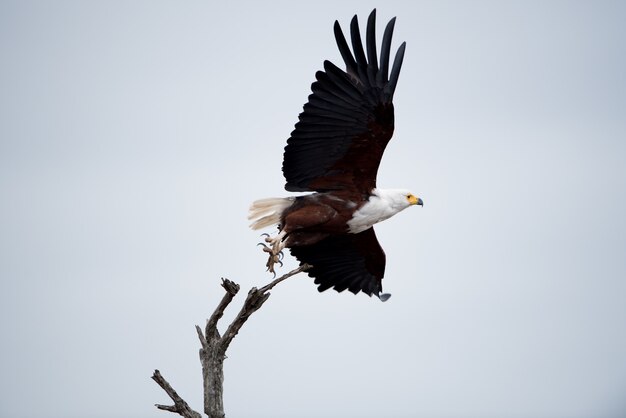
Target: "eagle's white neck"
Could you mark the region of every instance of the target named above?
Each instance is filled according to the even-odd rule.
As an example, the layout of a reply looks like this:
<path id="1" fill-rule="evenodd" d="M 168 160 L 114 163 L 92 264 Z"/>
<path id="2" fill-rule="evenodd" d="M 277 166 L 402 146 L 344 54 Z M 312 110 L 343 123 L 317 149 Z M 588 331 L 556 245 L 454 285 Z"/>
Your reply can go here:
<path id="1" fill-rule="evenodd" d="M 353 214 L 352 218 L 347 222 L 350 233 L 358 233 L 366 230 L 375 224 L 389 218 L 410 206 L 406 198 L 408 192 L 404 190 L 392 189 L 381 189 L 377 188 L 372 190 L 371 195 L 366 203 Z"/>

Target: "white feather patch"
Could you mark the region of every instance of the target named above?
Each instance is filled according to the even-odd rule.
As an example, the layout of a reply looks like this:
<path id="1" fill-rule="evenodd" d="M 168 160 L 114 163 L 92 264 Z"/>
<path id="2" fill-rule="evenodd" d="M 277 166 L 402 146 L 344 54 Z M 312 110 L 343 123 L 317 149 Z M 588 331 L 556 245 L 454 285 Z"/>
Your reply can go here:
<path id="1" fill-rule="evenodd" d="M 291 205 L 295 199 L 293 198 L 265 198 L 253 202 L 249 210 L 248 219 L 254 221 L 249 225 L 252 229 L 256 230 L 268 227 L 279 223 L 283 211 Z"/>
<path id="2" fill-rule="evenodd" d="M 350 233 L 359 233 L 368 229 L 377 223 L 387 219 L 410 206 L 406 196 L 408 192 L 398 189 L 373 189 L 371 195 L 366 203 L 354 213 L 351 219 L 347 222 Z"/>

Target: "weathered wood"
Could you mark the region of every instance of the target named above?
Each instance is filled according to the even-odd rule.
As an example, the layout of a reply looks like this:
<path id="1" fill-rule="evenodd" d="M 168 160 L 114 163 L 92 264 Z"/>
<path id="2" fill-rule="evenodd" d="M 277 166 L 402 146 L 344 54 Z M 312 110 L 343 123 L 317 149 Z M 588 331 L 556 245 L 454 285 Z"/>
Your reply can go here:
<path id="1" fill-rule="evenodd" d="M 224 378 L 223 371 L 223 364 L 225 356 L 221 349 L 220 339 L 208 339 L 207 346 L 200 349 L 200 359 L 202 367 L 204 399 L 204 412 L 210 418 L 225 418 L 223 402 L 223 382 Z"/>
<path id="2" fill-rule="evenodd" d="M 174 401 L 174 405 L 170 406 L 165 405 L 155 404 L 158 409 L 176 413 L 186 418 L 202 418 L 201 414 L 190 408 L 188 404 L 183 400 L 166 380 L 162 376 L 158 370 L 155 370 L 152 377 L 164 390 L 170 397 Z"/>
<path id="3" fill-rule="evenodd" d="M 225 309 L 230 303 L 234 297 L 240 289 L 239 285 L 227 279 L 222 278 L 222 286 L 226 292 L 222 299 L 207 322 L 205 329 L 205 333 L 207 336 L 214 333 L 217 333 L 217 338 L 219 338 L 219 333 L 217 329 L 217 324 L 219 320 L 223 315 Z"/>
<path id="4" fill-rule="evenodd" d="M 259 289 L 253 287 L 249 292 L 242 308 L 231 324 L 228 327 L 222 338 L 222 348 L 224 353 L 225 353 L 233 338 L 234 338 L 248 318 L 262 306 L 269 297 L 270 295 L 269 291 L 275 286 L 281 282 L 297 274 L 307 270 L 311 267 L 307 264 L 304 264 L 298 268 L 293 270 L 274 280 L 267 285 Z"/>
<path id="5" fill-rule="evenodd" d="M 304 264 L 259 289 L 253 288 L 249 291 L 241 309 L 222 337 L 217 328 L 218 322 L 222 317 L 226 308 L 231 302 L 240 289 L 239 285 L 227 279 L 222 279 L 222 287 L 227 291 L 207 322 L 204 333 L 200 327 L 196 325 L 196 329 L 201 345 L 199 356 L 202 367 L 204 398 L 204 412 L 210 418 L 225 418 L 223 402 L 223 365 L 228 347 L 243 325 L 252 314 L 261 308 L 270 295 L 269 291 L 279 283 L 296 274 L 308 270 L 311 266 Z M 177 413 L 187 418 L 201 418 L 201 414 L 191 409 L 188 405 L 165 380 L 160 374 L 156 369 L 152 377 L 166 392 L 174 402 L 174 406 L 156 405 L 159 409 Z"/>

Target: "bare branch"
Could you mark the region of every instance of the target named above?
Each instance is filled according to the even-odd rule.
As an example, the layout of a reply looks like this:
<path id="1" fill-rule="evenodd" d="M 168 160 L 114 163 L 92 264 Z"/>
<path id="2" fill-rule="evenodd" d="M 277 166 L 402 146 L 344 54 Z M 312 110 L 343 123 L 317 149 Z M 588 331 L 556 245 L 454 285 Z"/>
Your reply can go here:
<path id="1" fill-rule="evenodd" d="M 178 413 L 178 410 L 176 406 L 163 405 L 159 404 L 155 404 L 155 406 L 159 409 L 171 412 Z"/>
<path id="2" fill-rule="evenodd" d="M 174 402 L 174 406 L 169 406 L 156 404 L 155 406 L 159 409 L 176 413 L 186 418 L 202 418 L 201 414 L 190 408 L 186 401 L 183 400 L 166 380 L 162 376 L 158 370 L 155 370 L 153 374 L 152 379 L 158 383 Z"/>
<path id="3" fill-rule="evenodd" d="M 270 290 L 274 287 L 279 283 L 294 275 L 295 275 L 301 272 L 309 270 L 312 266 L 308 264 L 304 263 L 298 268 L 291 271 L 287 273 L 265 286 L 259 290 L 264 293 Z"/>
<path id="4" fill-rule="evenodd" d="M 195 326 L 198 336 L 198 337 L 203 348 L 204 349 L 208 349 L 208 343 L 203 333 L 201 328 L 197 325 Z"/>
<path id="5" fill-rule="evenodd" d="M 254 288 L 250 290 L 242 308 L 236 317 L 226 330 L 221 340 L 221 352 L 225 353 L 232 340 L 237 334 L 243 325 L 251 315 L 261 307 L 270 296 L 268 292 L 270 290 L 279 283 L 294 275 L 306 270 L 312 266 L 305 264 L 289 272 L 260 289 Z"/>
<path id="6" fill-rule="evenodd" d="M 225 353 L 232 340 L 237 334 L 250 315 L 260 308 L 270 295 L 262 293 L 256 288 L 252 288 L 249 292 L 243 306 L 233 321 L 228 327 L 221 340 L 220 349 L 220 353 Z"/>
<path id="7" fill-rule="evenodd" d="M 239 285 L 227 279 L 222 278 L 222 287 L 226 290 L 226 294 L 225 294 L 217 307 L 207 322 L 205 330 L 206 339 L 215 334 L 216 332 L 219 338 L 219 332 L 217 329 L 217 323 L 224 313 L 225 308 L 228 306 L 240 289 Z"/>

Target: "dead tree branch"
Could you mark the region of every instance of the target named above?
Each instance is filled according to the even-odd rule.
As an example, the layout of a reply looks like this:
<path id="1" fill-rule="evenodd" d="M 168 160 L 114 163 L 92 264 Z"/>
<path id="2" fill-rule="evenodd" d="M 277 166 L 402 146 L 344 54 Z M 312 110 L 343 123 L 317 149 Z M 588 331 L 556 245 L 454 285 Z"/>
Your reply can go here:
<path id="1" fill-rule="evenodd" d="M 152 379 L 157 382 L 170 397 L 174 401 L 174 405 L 171 406 L 156 404 L 154 405 L 159 409 L 176 413 L 186 418 L 202 418 L 201 414 L 193 410 L 189 406 L 177 393 L 171 386 L 162 376 L 158 370 L 155 370 L 153 374 Z"/>
<path id="2" fill-rule="evenodd" d="M 310 265 L 305 264 L 291 271 L 259 289 L 255 287 L 249 291 L 241 309 L 235 318 L 227 328 L 224 336 L 220 336 L 217 326 L 226 309 L 240 289 L 239 285 L 227 279 L 222 279 L 222 286 L 226 292 L 222 299 L 207 322 L 204 333 L 200 327 L 196 325 L 196 330 L 202 347 L 199 352 L 203 378 L 204 400 L 204 412 L 210 418 L 225 418 L 223 403 L 223 363 L 226 357 L 226 350 L 243 325 L 252 314 L 261 308 L 270 295 L 269 291 L 278 284 L 286 279 L 311 268 Z M 152 378 L 161 386 L 174 402 L 174 406 L 156 405 L 160 409 L 176 413 L 187 418 L 201 418 L 201 414 L 191 409 L 162 376 L 156 369 Z"/>

